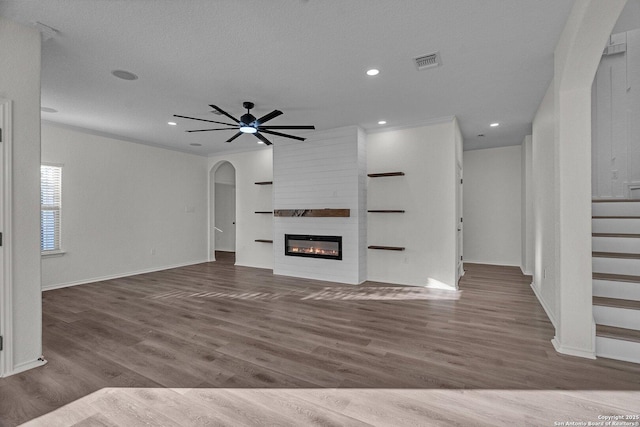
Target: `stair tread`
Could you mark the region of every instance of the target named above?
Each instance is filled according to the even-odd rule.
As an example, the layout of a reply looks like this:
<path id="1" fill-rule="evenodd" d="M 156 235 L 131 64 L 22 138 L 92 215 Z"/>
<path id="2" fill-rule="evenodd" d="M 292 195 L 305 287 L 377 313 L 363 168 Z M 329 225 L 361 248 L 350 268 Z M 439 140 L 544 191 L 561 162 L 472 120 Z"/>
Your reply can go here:
<path id="1" fill-rule="evenodd" d="M 591 253 L 593 257 L 615 258 L 628 259 L 640 259 L 640 254 L 629 253 L 607 252 L 595 252 L 595 251 Z"/>
<path id="2" fill-rule="evenodd" d="M 640 331 L 638 330 L 615 327 L 603 325 L 596 325 L 596 335 L 600 337 L 610 338 L 640 343 Z"/>
<path id="3" fill-rule="evenodd" d="M 631 238 L 640 238 L 640 234 L 622 233 L 592 233 L 592 237 L 612 237 Z"/>
<path id="4" fill-rule="evenodd" d="M 602 297 L 593 297 L 593 305 L 610 307 L 614 308 L 618 308 L 633 309 L 640 310 L 640 301 L 622 299 Z"/>
<path id="5" fill-rule="evenodd" d="M 639 219 L 640 217 L 640 216 L 627 216 L 619 215 L 621 216 L 613 215 L 609 215 L 605 216 L 592 216 L 592 219 Z"/>
<path id="6" fill-rule="evenodd" d="M 629 202 L 640 202 L 640 199 L 593 199 L 592 202 L 595 203 L 610 203 Z"/>
<path id="7" fill-rule="evenodd" d="M 594 272 L 591 278 L 598 280 L 604 280 L 624 282 L 629 282 L 640 283 L 640 276 L 628 275 L 619 274 L 605 273 L 600 273 Z"/>

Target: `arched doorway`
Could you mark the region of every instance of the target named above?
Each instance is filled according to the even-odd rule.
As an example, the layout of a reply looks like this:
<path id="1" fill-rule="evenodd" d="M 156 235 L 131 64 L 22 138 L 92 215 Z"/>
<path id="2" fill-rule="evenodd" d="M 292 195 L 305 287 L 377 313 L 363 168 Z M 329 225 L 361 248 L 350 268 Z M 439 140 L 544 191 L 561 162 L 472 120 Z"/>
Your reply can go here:
<path id="1" fill-rule="evenodd" d="M 217 164 L 211 169 L 210 176 L 211 197 L 210 220 L 210 259 L 214 261 L 223 257 L 227 260 L 235 260 L 236 242 L 236 170 L 230 162 L 224 161 Z"/>

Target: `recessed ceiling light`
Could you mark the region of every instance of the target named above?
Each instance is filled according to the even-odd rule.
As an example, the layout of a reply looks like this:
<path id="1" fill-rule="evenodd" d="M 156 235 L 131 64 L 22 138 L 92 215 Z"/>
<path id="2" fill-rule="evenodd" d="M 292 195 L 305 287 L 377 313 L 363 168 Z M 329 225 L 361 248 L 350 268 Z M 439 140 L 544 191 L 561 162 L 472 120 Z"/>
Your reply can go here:
<path id="1" fill-rule="evenodd" d="M 138 76 L 133 73 L 130 72 L 125 70 L 114 70 L 110 73 L 118 78 L 125 80 L 130 80 L 128 81 L 137 80 Z"/>
<path id="2" fill-rule="evenodd" d="M 377 124 L 381 125 L 385 125 L 387 122 L 385 120 L 381 120 L 377 122 L 379 123 Z"/>
<path id="3" fill-rule="evenodd" d="M 374 76 L 378 75 L 380 71 L 377 69 L 370 69 L 365 73 L 369 76 Z"/>
<path id="4" fill-rule="evenodd" d="M 260 140 L 258 140 L 257 143 L 260 144 L 264 144 L 264 142 Z"/>
<path id="5" fill-rule="evenodd" d="M 41 107 L 41 112 L 50 113 L 56 113 L 59 111 L 53 108 L 45 107 Z"/>
<path id="6" fill-rule="evenodd" d="M 168 122 L 168 125 L 175 126 L 178 124 L 175 122 Z"/>
<path id="7" fill-rule="evenodd" d="M 497 123 L 492 123 L 491 122 L 490 127 L 498 127 L 499 125 L 499 123 L 495 122 Z"/>
<path id="8" fill-rule="evenodd" d="M 190 143 L 190 146 L 199 147 L 203 145 L 199 143 Z"/>

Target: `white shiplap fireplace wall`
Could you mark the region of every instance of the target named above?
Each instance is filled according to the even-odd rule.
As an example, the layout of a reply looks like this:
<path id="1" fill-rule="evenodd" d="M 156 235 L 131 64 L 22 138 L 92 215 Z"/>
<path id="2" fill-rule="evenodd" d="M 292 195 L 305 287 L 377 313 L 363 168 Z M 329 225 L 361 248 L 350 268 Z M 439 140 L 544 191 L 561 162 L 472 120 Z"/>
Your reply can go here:
<path id="1" fill-rule="evenodd" d="M 359 284 L 366 280 L 367 269 L 366 260 L 367 255 L 366 236 L 367 231 L 366 194 L 366 149 L 364 132 L 359 127 L 346 127 L 324 132 L 315 132 L 304 142 L 279 140 L 274 146 L 273 157 L 274 209 L 350 209 L 350 217 L 341 218 L 287 217 L 274 217 L 274 274 L 353 284 Z M 284 256 L 284 234 L 334 235 L 342 237 L 343 260 L 335 260 Z"/>

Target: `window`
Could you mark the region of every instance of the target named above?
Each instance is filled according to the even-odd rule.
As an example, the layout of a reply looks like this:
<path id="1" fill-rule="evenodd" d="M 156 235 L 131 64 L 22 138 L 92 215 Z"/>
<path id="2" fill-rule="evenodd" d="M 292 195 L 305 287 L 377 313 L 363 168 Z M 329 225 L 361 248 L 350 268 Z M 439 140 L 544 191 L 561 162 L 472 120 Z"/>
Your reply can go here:
<path id="1" fill-rule="evenodd" d="M 61 190 L 62 182 L 61 177 L 63 168 L 59 166 L 41 165 L 41 250 L 43 254 L 47 254 L 61 252 Z"/>

